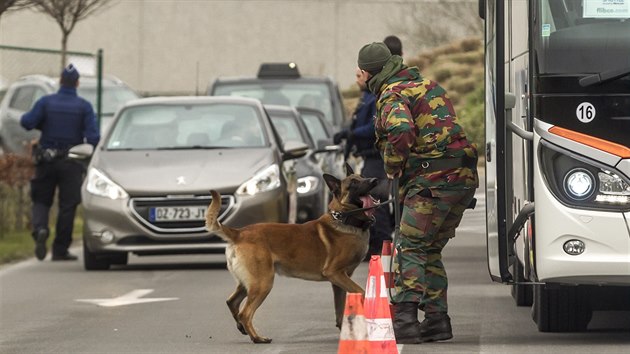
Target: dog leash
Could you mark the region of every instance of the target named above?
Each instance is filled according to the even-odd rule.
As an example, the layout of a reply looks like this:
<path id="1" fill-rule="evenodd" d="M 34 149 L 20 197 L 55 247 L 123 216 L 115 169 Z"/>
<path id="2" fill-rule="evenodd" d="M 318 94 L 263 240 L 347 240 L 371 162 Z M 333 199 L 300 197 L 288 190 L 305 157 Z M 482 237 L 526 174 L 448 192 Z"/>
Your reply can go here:
<path id="1" fill-rule="evenodd" d="M 398 263 L 399 269 L 402 275 L 402 266 L 400 258 L 401 256 L 401 252 L 396 252 L 395 251 L 397 248 L 397 243 L 400 233 L 400 213 L 399 190 L 399 178 L 395 177 L 392 181 L 392 199 L 389 200 L 393 202 L 395 228 L 392 242 L 394 250 L 392 251 L 392 255 L 389 261 L 389 268 L 391 273 L 393 265 L 393 253 L 395 253 L 398 258 Z M 392 287 L 388 286 L 388 292 L 390 303 L 395 303 L 393 299 L 392 291 Z"/>

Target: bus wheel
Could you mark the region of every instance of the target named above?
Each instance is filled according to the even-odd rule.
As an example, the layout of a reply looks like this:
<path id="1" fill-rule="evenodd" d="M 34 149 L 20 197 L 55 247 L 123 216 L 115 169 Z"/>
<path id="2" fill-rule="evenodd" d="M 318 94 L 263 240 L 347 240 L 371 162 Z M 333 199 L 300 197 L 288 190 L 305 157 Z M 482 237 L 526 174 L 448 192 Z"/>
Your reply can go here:
<path id="1" fill-rule="evenodd" d="M 517 306 L 531 306 L 533 303 L 533 285 L 515 284 L 511 286 L 511 294 Z M 525 282 L 527 281 L 524 276 L 523 268 L 520 262 L 517 259 L 512 267 L 512 273 L 514 276 L 515 282 Z"/>
<path id="2" fill-rule="evenodd" d="M 585 331 L 592 316 L 592 311 L 587 293 L 581 288 L 577 286 L 564 286 L 550 287 L 546 285 L 534 285 L 534 299 L 532 309 L 532 316 L 540 332 L 572 332 Z"/>

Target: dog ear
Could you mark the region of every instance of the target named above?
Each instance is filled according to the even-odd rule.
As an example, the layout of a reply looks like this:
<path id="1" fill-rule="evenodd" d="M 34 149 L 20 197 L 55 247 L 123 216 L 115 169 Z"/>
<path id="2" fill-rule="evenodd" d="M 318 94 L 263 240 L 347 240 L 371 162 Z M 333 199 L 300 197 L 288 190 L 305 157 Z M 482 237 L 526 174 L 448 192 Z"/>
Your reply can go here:
<path id="1" fill-rule="evenodd" d="M 345 168 L 346 170 L 347 176 L 349 176 L 353 174 L 354 174 L 354 172 L 350 165 L 346 162 L 345 164 Z"/>
<path id="2" fill-rule="evenodd" d="M 339 197 L 340 196 L 341 188 L 341 181 L 335 177 L 329 174 L 323 173 L 323 177 L 327 185 L 335 197 Z"/>

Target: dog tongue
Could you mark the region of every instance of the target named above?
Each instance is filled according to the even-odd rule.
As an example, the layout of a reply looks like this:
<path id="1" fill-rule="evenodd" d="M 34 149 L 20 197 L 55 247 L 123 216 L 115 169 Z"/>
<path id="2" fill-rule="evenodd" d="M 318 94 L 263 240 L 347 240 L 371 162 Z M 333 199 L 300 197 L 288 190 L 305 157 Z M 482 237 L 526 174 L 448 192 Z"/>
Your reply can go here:
<path id="1" fill-rule="evenodd" d="M 359 198 L 361 200 L 363 204 L 363 208 L 371 207 L 375 205 L 375 204 L 373 200 L 370 196 L 363 196 Z M 375 212 L 375 209 L 370 209 L 363 212 L 368 216 L 372 216 Z"/>

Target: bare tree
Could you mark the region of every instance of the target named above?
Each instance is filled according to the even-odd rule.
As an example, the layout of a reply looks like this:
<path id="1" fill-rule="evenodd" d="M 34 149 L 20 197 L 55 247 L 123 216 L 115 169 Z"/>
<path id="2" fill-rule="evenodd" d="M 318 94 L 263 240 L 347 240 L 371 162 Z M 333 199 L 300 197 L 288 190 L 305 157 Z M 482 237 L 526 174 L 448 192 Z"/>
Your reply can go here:
<path id="1" fill-rule="evenodd" d="M 16 10 L 30 6 L 30 0 L 0 0 L 0 17 L 1 17 L 3 13 L 10 11 Z"/>
<path id="2" fill-rule="evenodd" d="M 440 1 L 430 0 L 420 0 L 408 6 L 397 18 L 390 20 L 388 24 L 394 33 L 400 33 L 404 38 L 404 42 L 409 43 L 410 47 L 417 49 L 424 49 L 439 46 L 457 39 L 473 36 L 483 36 L 482 20 L 478 17 L 478 4 L 476 0 L 444 0 Z"/>
<path id="3" fill-rule="evenodd" d="M 62 32 L 62 36 L 61 51 L 62 51 L 61 66 L 63 68 L 66 62 L 67 42 L 69 36 L 77 23 L 101 9 L 111 1 L 109 0 L 30 0 L 35 10 L 51 16 L 59 26 Z"/>

